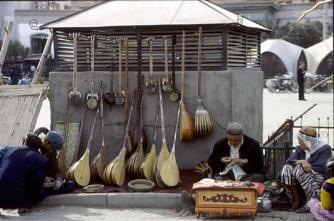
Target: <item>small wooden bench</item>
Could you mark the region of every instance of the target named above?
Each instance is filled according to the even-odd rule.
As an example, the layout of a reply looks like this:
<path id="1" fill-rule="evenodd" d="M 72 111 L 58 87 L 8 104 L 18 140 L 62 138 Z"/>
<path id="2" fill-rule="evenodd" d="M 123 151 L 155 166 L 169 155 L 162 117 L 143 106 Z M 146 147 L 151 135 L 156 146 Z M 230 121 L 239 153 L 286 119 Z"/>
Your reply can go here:
<path id="1" fill-rule="evenodd" d="M 256 211 L 257 205 L 256 201 L 257 197 L 257 189 L 255 186 L 249 187 L 245 186 L 243 182 L 235 181 L 215 181 L 211 184 L 204 184 L 200 182 L 193 184 L 193 190 L 196 194 L 196 202 L 195 209 L 196 217 L 199 218 L 201 214 L 212 215 L 217 215 L 227 217 L 250 216 L 254 219 L 256 216 Z"/>

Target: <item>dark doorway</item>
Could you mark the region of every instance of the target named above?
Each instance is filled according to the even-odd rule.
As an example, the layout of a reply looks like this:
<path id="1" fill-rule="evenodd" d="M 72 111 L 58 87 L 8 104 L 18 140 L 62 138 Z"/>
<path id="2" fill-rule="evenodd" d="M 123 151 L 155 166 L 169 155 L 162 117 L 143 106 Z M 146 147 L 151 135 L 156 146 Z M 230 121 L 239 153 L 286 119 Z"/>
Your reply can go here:
<path id="1" fill-rule="evenodd" d="M 287 73 L 287 70 L 284 64 L 280 58 L 276 55 L 270 52 L 266 52 L 261 55 L 261 68 L 264 73 L 264 79 L 266 79 L 274 77 L 276 75 L 282 75 Z"/>

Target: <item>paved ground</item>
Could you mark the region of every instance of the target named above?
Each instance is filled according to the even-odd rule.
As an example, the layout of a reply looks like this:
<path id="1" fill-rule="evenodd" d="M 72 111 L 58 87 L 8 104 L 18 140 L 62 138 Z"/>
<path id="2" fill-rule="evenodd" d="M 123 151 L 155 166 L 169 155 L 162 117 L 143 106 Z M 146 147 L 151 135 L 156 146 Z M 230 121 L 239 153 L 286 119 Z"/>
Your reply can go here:
<path id="1" fill-rule="evenodd" d="M 263 95 L 263 140 L 265 141 L 268 136 L 272 133 L 287 119 L 292 117 L 295 118 L 301 114 L 314 104 L 317 103 L 317 105 L 304 116 L 302 120 L 302 125 L 317 126 L 318 124 L 318 118 L 320 118 L 320 125 L 324 126 L 328 126 L 327 119 L 328 116 L 329 120 L 329 125 L 333 125 L 333 93 L 306 93 L 305 97 L 308 101 L 298 101 L 298 93 L 272 93 L 265 89 L 264 88 Z M 327 129 L 322 129 L 320 132 L 321 138 L 332 146 L 334 141 L 333 134 L 333 130 L 330 131 L 330 137 L 327 136 Z M 301 125 L 301 120 L 295 122 L 295 125 Z M 295 138 L 294 145 L 296 145 L 297 141 Z"/>
<path id="2" fill-rule="evenodd" d="M 25 220 L 29 221 L 32 220 L 36 221 L 40 220 L 57 221 L 70 221 L 78 220 L 82 221 L 89 220 L 96 220 L 100 221 L 107 220 L 169 220 L 197 220 L 194 215 L 190 214 L 187 210 L 183 210 L 179 211 L 162 209 L 134 209 L 130 210 L 120 209 L 94 208 L 80 207 L 49 207 L 37 208 L 31 213 L 20 217 L 15 210 L 6 211 L 0 210 L 0 220 Z M 255 220 L 264 221 L 313 221 L 312 214 L 298 214 L 291 212 L 274 211 L 270 213 L 258 213 Z M 225 220 L 221 217 L 201 217 L 200 220 Z M 226 219 L 229 220 L 251 220 L 247 218 L 239 219 Z"/>

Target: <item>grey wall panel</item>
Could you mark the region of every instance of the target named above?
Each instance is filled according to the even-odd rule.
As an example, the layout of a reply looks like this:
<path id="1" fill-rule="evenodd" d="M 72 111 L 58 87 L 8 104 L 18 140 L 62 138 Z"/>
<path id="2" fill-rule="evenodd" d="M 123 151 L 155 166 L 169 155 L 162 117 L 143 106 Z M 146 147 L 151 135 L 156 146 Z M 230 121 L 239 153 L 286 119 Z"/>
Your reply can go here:
<path id="1" fill-rule="evenodd" d="M 245 133 L 261 142 L 262 141 L 263 119 L 263 95 L 262 91 L 263 73 L 262 71 L 239 69 L 236 68 L 232 70 L 233 74 L 232 85 L 232 120 L 242 123 L 245 131 Z"/>
<path id="2" fill-rule="evenodd" d="M 189 168 L 194 167 L 200 161 L 208 158 L 216 141 L 224 136 L 224 130 L 229 122 L 233 120 L 238 120 L 245 125 L 246 133 L 262 141 L 262 71 L 251 71 L 248 69 L 229 69 L 231 70 L 216 72 L 202 72 L 202 96 L 204 104 L 211 114 L 214 120 L 214 131 L 209 137 L 180 144 L 178 136 L 176 147 L 176 156 L 180 168 Z M 85 103 L 77 108 L 68 103 L 69 84 L 72 82 L 72 73 L 68 72 L 51 72 L 50 77 L 51 127 L 53 127 L 55 121 L 78 121 L 82 118 L 83 114 L 86 109 Z M 104 104 L 105 130 L 105 137 L 109 160 L 118 154 L 121 147 L 124 127 L 123 123 L 124 109 L 122 106 Z M 157 95 L 148 94 L 145 89 L 144 100 L 144 125 L 150 147 L 153 137 L 152 135 L 154 122 Z M 193 117 L 195 113 L 197 105 L 197 72 L 186 72 L 185 81 L 186 81 L 185 98 L 186 107 Z M 164 102 L 166 128 L 168 148 L 172 148 L 172 144 L 178 104 L 170 101 L 165 93 L 163 96 Z M 103 81 L 104 89 L 105 92 L 109 91 L 111 75 L 114 79 L 113 86 L 115 92 L 117 88 L 117 71 L 113 74 L 106 72 L 96 72 L 96 88 L 99 90 L 98 82 Z M 87 143 L 95 112 L 91 110 L 87 110 L 86 115 L 86 120 L 83 134 L 81 154 L 83 153 Z M 89 72 L 80 72 L 78 75 L 78 88 L 84 98 L 90 87 L 91 76 Z M 98 119 L 94 135 L 91 155 L 92 159 L 98 151 L 100 144 L 100 123 Z M 133 72 L 129 72 L 129 80 L 130 90 L 129 106 L 131 102 L 137 82 L 137 75 Z M 135 111 L 129 128 L 133 131 L 135 128 Z M 160 129 L 158 129 L 157 138 L 159 151 L 161 144 L 161 136 Z M 180 74 L 176 73 L 177 88 L 179 88 Z M 163 73 L 154 73 L 156 77 Z"/>

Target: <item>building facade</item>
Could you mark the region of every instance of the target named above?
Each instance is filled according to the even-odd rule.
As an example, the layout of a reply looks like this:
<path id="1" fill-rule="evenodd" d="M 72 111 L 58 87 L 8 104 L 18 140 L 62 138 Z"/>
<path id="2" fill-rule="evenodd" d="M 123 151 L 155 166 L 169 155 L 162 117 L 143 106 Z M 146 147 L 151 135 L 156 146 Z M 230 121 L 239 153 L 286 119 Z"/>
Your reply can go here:
<path id="1" fill-rule="evenodd" d="M 279 1 L 275 0 L 269 1 L 271 0 L 212 0 L 210 1 L 224 8 L 237 14 L 240 14 L 247 18 L 257 22 L 266 27 L 273 29 L 286 25 L 288 23 L 296 23 L 299 16 L 306 10 L 312 8 L 315 4 L 316 0 L 283 0 Z M 319 7 L 310 13 L 305 16 L 301 21 L 302 23 L 318 21 L 326 24 L 331 27 L 333 26 L 333 3 L 328 3 L 324 5 Z M 331 33 L 326 32 L 325 40 Z"/>
<path id="2" fill-rule="evenodd" d="M 43 30 L 39 30 L 39 26 L 51 21 L 64 17 L 97 3 L 99 1 L 0 1 L 0 40 L 3 40 L 5 34 L 4 29 L 7 25 L 9 21 L 14 21 L 14 28 L 10 39 L 14 41 L 17 40 L 25 47 L 29 47 L 32 54 L 40 54 L 49 34 L 49 31 Z"/>

